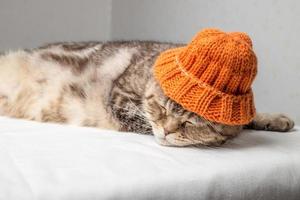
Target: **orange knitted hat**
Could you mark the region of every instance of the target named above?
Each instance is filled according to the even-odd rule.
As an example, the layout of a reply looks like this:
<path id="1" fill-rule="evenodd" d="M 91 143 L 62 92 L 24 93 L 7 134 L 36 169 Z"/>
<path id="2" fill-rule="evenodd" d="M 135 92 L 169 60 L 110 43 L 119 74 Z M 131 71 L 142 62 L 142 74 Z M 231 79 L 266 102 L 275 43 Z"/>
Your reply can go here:
<path id="1" fill-rule="evenodd" d="M 183 47 L 168 50 L 160 54 L 155 63 L 154 68 L 154 75 L 165 94 L 167 96 L 190 111 L 200 115 L 208 120 L 230 125 L 241 125 L 249 123 L 253 118 L 255 114 L 255 109 L 251 85 L 257 73 L 257 61 L 256 56 L 252 49 L 252 42 L 247 34 L 239 32 L 226 33 L 217 29 L 204 29 L 196 35 L 188 45 Z"/>

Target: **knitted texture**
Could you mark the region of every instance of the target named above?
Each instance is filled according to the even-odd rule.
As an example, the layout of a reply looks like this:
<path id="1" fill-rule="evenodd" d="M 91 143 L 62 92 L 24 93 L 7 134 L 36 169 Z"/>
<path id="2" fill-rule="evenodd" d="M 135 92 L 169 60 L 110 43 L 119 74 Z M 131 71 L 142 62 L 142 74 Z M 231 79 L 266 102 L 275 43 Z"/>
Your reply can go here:
<path id="1" fill-rule="evenodd" d="M 251 85 L 257 73 L 257 61 L 256 56 L 252 49 L 252 42 L 247 34 L 239 32 L 226 33 L 217 29 L 204 29 L 196 35 L 190 43 L 186 46 L 165 51 L 160 54 L 155 63 L 154 68 L 154 75 L 165 94 L 167 96 L 188 110 L 197 114 L 208 120 L 224 124 L 233 125 L 241 125 L 249 123 L 253 118 L 255 114 L 255 109 Z"/>

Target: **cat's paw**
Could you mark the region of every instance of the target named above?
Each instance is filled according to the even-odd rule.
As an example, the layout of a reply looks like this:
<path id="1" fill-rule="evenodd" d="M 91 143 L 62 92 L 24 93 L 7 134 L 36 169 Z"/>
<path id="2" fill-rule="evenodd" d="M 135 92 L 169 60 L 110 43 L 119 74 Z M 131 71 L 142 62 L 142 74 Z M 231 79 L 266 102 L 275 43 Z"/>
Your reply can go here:
<path id="1" fill-rule="evenodd" d="M 259 130 L 273 131 L 286 132 L 290 130 L 294 127 L 294 121 L 285 115 L 283 114 L 273 114 L 265 113 L 263 114 L 258 114 L 252 122 L 247 126 L 249 126 L 248 128 Z"/>

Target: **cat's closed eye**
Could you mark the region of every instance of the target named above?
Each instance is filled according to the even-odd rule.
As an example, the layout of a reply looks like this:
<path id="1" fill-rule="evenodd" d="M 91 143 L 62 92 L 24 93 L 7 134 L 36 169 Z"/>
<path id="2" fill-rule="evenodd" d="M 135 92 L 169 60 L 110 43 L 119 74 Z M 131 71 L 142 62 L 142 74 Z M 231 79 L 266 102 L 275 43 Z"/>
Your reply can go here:
<path id="1" fill-rule="evenodd" d="M 166 115 L 167 111 L 167 109 L 163 106 L 159 105 L 160 107 L 160 111 L 162 115 Z"/>
<path id="2" fill-rule="evenodd" d="M 182 125 L 183 127 L 196 125 L 191 121 L 187 121 L 189 120 L 185 121 L 182 123 Z"/>

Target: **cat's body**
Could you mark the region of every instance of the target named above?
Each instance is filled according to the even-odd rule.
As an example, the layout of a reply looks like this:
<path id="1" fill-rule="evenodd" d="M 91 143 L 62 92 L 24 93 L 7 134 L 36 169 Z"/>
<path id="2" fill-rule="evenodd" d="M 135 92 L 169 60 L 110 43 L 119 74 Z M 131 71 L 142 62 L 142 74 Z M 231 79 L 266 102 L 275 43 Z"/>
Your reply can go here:
<path id="1" fill-rule="evenodd" d="M 9 53 L 0 57 L 0 114 L 6 116 L 29 119 L 44 122 L 50 122 L 67 123 L 82 126 L 88 126 L 141 133 L 154 133 L 159 144 L 182 146 L 193 144 L 218 145 L 223 143 L 227 139 L 235 136 L 242 130 L 243 126 L 230 126 L 211 122 L 186 110 L 165 96 L 158 85 L 152 74 L 152 67 L 158 55 L 164 50 L 180 46 L 176 44 L 149 42 L 111 42 L 107 43 L 93 42 L 86 43 L 60 43 L 47 45 L 36 49 Z M 293 122 L 285 116 L 277 115 L 258 115 L 248 127 L 259 129 L 264 129 L 284 131 L 293 128 Z"/>
<path id="2" fill-rule="evenodd" d="M 145 43 L 131 43 L 117 42 L 115 43 L 58 43 L 27 51 L 21 51 L 10 53 L 0 59 L 0 65 L 1 71 L 0 75 L 1 109 L 1 114 L 13 117 L 23 118 L 46 122 L 48 121 L 72 124 L 86 126 L 94 126 L 103 128 L 122 129 L 126 127 L 130 130 L 138 132 L 139 127 L 133 128 L 130 123 L 124 126 L 120 122 L 126 123 L 130 114 L 126 112 L 126 117 L 116 106 L 122 107 L 123 111 L 126 107 L 131 107 L 130 111 L 133 115 L 137 114 L 136 105 L 131 103 L 130 100 L 136 102 L 136 104 L 141 104 L 143 93 L 148 80 L 151 74 L 151 67 L 155 59 L 159 52 L 173 46 L 172 45 L 162 44 Z M 123 102 L 118 101 L 121 96 Z M 113 109 L 116 115 L 114 117 L 112 111 Z M 129 89 L 134 91 L 130 93 Z"/>

